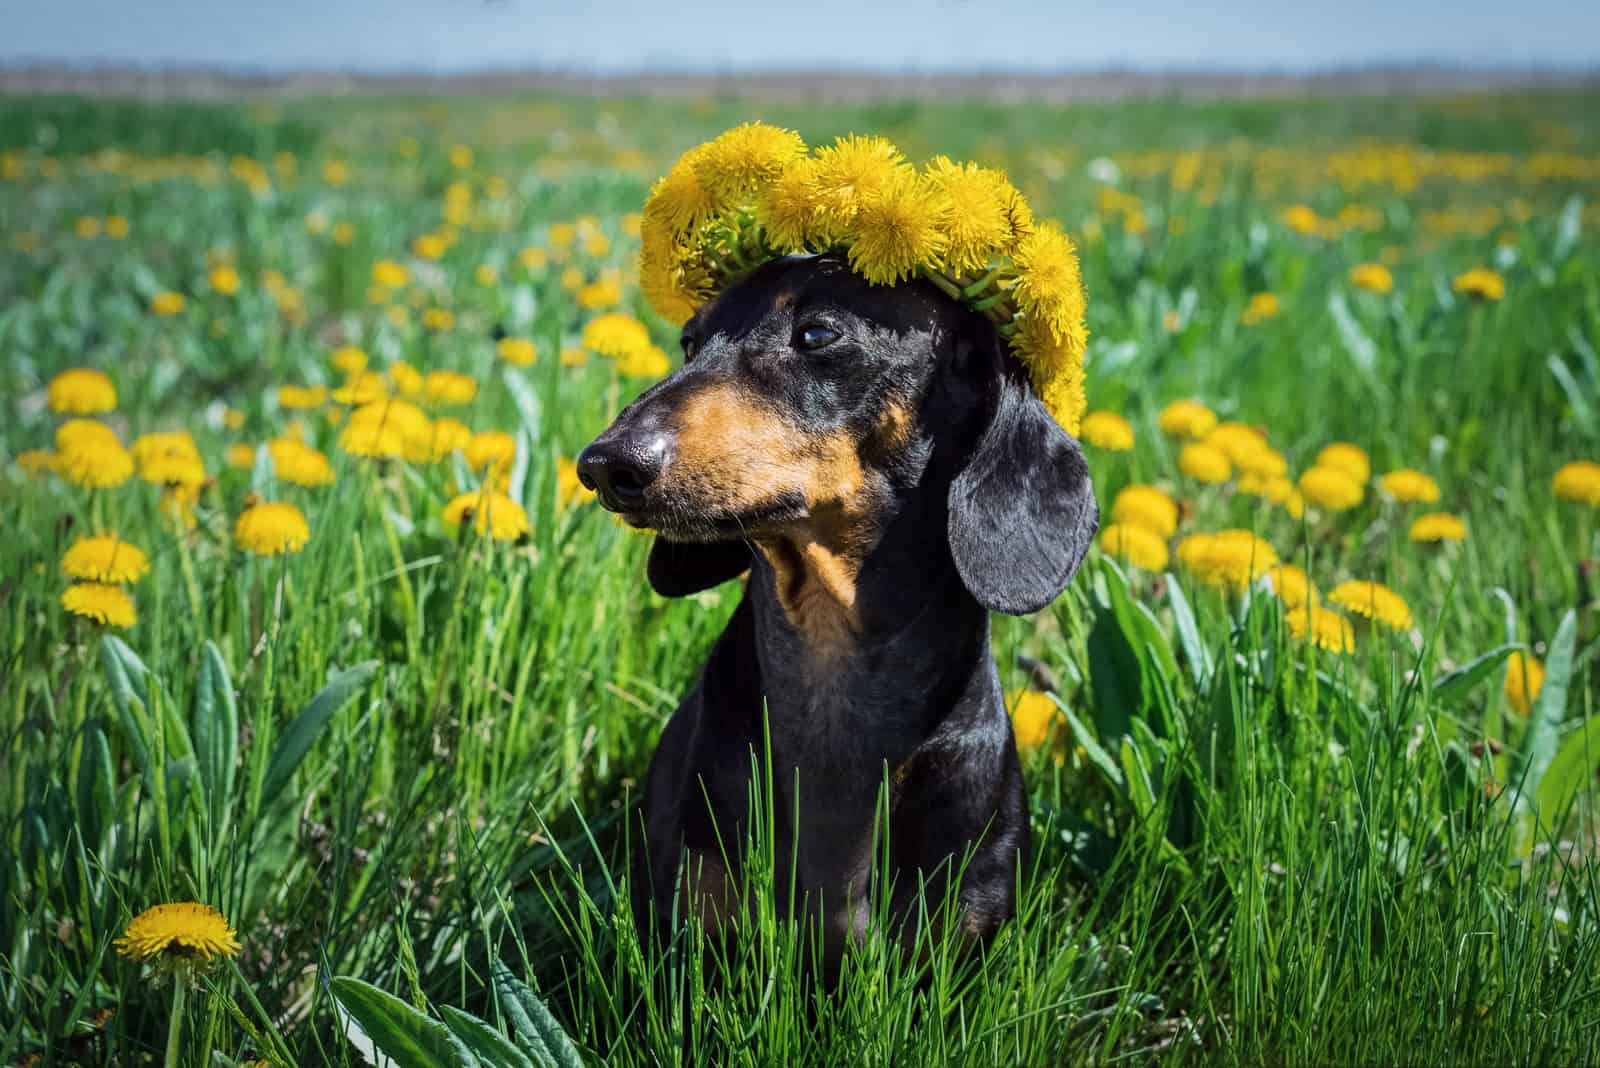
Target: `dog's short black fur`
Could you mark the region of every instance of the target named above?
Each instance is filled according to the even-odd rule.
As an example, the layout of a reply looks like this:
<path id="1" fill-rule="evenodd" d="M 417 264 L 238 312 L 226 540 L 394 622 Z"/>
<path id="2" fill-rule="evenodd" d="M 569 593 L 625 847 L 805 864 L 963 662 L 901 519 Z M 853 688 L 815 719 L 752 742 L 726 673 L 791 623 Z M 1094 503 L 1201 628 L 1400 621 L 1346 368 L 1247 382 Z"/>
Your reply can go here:
<path id="1" fill-rule="evenodd" d="M 658 531 L 648 564 L 649 581 L 664 596 L 689 595 L 751 571 L 743 599 L 709 655 L 699 682 L 664 728 L 643 795 L 646 843 L 635 902 L 641 923 L 664 930 L 675 901 L 716 925 L 736 896 L 753 756 L 765 758 L 763 715 L 769 720 L 780 888 L 795 878 L 809 914 L 823 924 L 827 971 L 834 973 L 845 945 L 866 931 L 875 875 L 877 800 L 887 778 L 892 901 L 898 916 L 913 915 L 920 882 L 937 902 L 954 866 L 975 846 L 958 888 L 963 931 L 983 941 L 1014 913 L 1016 876 L 1030 837 L 1019 760 L 989 644 L 989 609 L 1016 614 L 1038 610 L 1062 592 L 1094 536 L 1098 514 L 1082 452 L 1032 395 L 1024 373 L 990 323 L 921 282 L 871 287 L 835 255 L 771 261 L 707 304 L 683 329 L 684 367 L 637 398 L 579 458 L 580 478 L 632 524 Z"/>

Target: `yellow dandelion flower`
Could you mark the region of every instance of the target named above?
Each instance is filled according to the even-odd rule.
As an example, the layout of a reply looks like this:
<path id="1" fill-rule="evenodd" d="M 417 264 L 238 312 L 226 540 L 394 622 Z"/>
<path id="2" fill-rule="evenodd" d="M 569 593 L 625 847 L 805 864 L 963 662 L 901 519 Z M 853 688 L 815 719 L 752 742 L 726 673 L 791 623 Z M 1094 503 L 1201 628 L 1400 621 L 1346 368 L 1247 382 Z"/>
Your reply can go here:
<path id="1" fill-rule="evenodd" d="M 137 618 L 133 598 L 119 586 L 96 582 L 78 582 L 68 587 L 61 595 L 61 604 L 66 611 L 108 626 L 127 628 L 134 626 Z"/>
<path id="2" fill-rule="evenodd" d="M 863 199 L 846 231 L 849 240 L 848 257 L 853 270 L 873 284 L 892 285 L 915 273 L 920 267 L 938 265 L 948 242 L 943 223 L 949 209 L 938 190 L 928 180 L 909 170 L 898 172 L 882 189 Z"/>
<path id="3" fill-rule="evenodd" d="M 1218 421 L 1212 410 L 1197 401 L 1185 399 L 1172 402 L 1162 409 L 1158 418 L 1158 424 L 1163 433 L 1177 437 L 1202 438 L 1216 426 Z"/>
<path id="4" fill-rule="evenodd" d="M 1552 489 L 1558 499 L 1600 507 L 1600 463 L 1581 460 L 1567 463 L 1557 471 L 1552 480 Z"/>
<path id="5" fill-rule="evenodd" d="M 442 461 L 457 449 L 466 449 L 473 435 L 469 427 L 457 419 L 441 418 L 432 421 L 425 431 L 408 435 L 405 440 L 404 455 L 407 461 L 416 464 L 436 463 Z"/>
<path id="6" fill-rule="evenodd" d="M 1017 747 L 1024 754 L 1030 754 L 1051 743 L 1053 735 L 1059 730 L 1066 729 L 1058 708 L 1046 693 L 1034 690 L 1021 690 L 1009 695 L 1012 723 Z"/>
<path id="7" fill-rule="evenodd" d="M 1383 294 L 1391 293 L 1393 286 L 1393 278 L 1389 268 L 1379 262 L 1365 262 L 1352 269 L 1350 277 L 1351 283 L 1357 288 L 1371 292 Z"/>
<path id="8" fill-rule="evenodd" d="M 81 447 L 121 446 L 121 442 L 114 431 L 104 423 L 91 419 L 73 418 L 65 421 L 57 428 L 54 437 L 55 448 L 59 452 Z"/>
<path id="9" fill-rule="evenodd" d="M 188 902 L 157 905 L 146 910 L 132 920 L 114 944 L 120 956 L 143 961 L 154 961 L 164 958 L 187 963 L 208 963 L 217 958 L 236 956 L 240 947 L 236 934 L 219 910 L 204 904 Z"/>
<path id="10" fill-rule="evenodd" d="M 535 271 L 543 270 L 548 264 L 548 254 L 546 250 L 536 247 L 526 247 L 518 255 L 519 262 L 526 270 Z"/>
<path id="11" fill-rule="evenodd" d="M 1488 301 L 1497 301 L 1503 299 L 1506 287 L 1504 277 L 1497 272 L 1484 268 L 1475 268 L 1456 276 L 1453 280 L 1453 288 L 1457 291 L 1479 300 Z"/>
<path id="12" fill-rule="evenodd" d="M 440 307 L 431 307 L 424 310 L 421 317 L 423 326 L 430 331 L 439 332 L 448 331 L 454 327 L 456 320 L 454 312 L 449 309 Z"/>
<path id="13" fill-rule="evenodd" d="M 1133 449 L 1135 437 L 1131 424 L 1118 413 L 1107 411 L 1095 411 L 1087 414 L 1082 420 L 1080 428 L 1080 438 L 1094 447 L 1108 451 L 1127 451 Z"/>
<path id="14" fill-rule="evenodd" d="M 564 367 L 578 367 L 585 366 L 589 360 L 589 353 L 585 349 L 574 346 L 568 346 L 561 349 L 559 356 L 560 365 Z"/>
<path id="15" fill-rule="evenodd" d="M 111 215 L 106 217 L 104 225 L 106 236 L 114 240 L 121 240 L 128 236 L 130 229 L 128 218 L 118 215 Z"/>
<path id="16" fill-rule="evenodd" d="M 1296 608 L 1309 604 L 1314 606 L 1320 603 L 1320 595 L 1314 583 L 1303 569 L 1294 564 L 1280 563 L 1265 572 L 1275 593 L 1284 604 L 1292 608 Z"/>
<path id="17" fill-rule="evenodd" d="M 1408 629 L 1412 624 L 1412 614 L 1405 600 L 1386 586 L 1375 582 L 1353 580 L 1342 583 L 1329 592 L 1327 600 L 1351 612 L 1374 620 L 1388 627 L 1399 630 Z"/>
<path id="18" fill-rule="evenodd" d="M 578 476 L 577 465 L 574 460 L 564 457 L 557 457 L 557 506 L 564 510 L 576 504 L 585 503 L 595 500 L 596 493 L 584 486 Z"/>
<path id="19" fill-rule="evenodd" d="M 1302 473 L 1297 486 L 1306 502 L 1327 512 L 1342 512 L 1358 506 L 1364 497 L 1364 488 L 1343 469 L 1333 467 L 1313 466 Z"/>
<path id="20" fill-rule="evenodd" d="M 254 446 L 243 443 L 237 443 L 227 446 L 224 459 L 227 466 L 240 469 L 250 469 L 254 467 L 257 451 Z"/>
<path id="21" fill-rule="evenodd" d="M 1522 651 L 1516 651 L 1511 654 L 1507 661 L 1504 688 L 1505 695 L 1518 714 L 1527 715 L 1542 688 L 1545 673 L 1542 662 Z"/>
<path id="22" fill-rule="evenodd" d="M 607 313 L 597 317 L 586 324 L 580 337 L 583 347 L 600 355 L 621 358 L 651 346 L 648 330 L 639 320 L 622 313 Z"/>
<path id="23" fill-rule="evenodd" d="M 1168 546 L 1164 538 L 1147 527 L 1114 523 L 1105 527 L 1100 536 L 1099 545 L 1103 551 L 1121 558 L 1146 571 L 1159 572 L 1167 566 L 1169 558 Z"/>
<path id="24" fill-rule="evenodd" d="M 1296 640 L 1309 643 L 1322 650 L 1339 654 L 1348 654 L 1354 651 L 1354 632 L 1349 620 L 1343 615 L 1325 608 L 1309 604 L 1287 607 L 1285 619 L 1291 634 Z"/>
<path id="25" fill-rule="evenodd" d="M 1248 465 L 1264 462 L 1266 468 L 1273 466 L 1260 459 L 1269 449 L 1266 437 L 1261 431 L 1245 423 L 1231 421 L 1220 423 L 1202 437 L 1203 443 L 1224 453 L 1234 466 L 1264 474 L 1282 473 Z"/>
<path id="26" fill-rule="evenodd" d="M 697 179 L 714 197 L 731 202 L 760 186 L 776 179 L 791 165 L 806 154 L 806 145 L 798 133 L 758 122 L 752 122 L 731 128 L 703 146 L 702 150 L 696 153 L 693 165 Z"/>
<path id="27" fill-rule="evenodd" d="M 17 454 L 16 461 L 21 470 L 31 478 L 38 478 L 53 471 L 55 466 L 56 458 L 55 454 L 49 450 L 37 449 L 23 451 Z"/>
<path id="28" fill-rule="evenodd" d="M 1040 323 L 1068 344 L 1080 360 L 1087 341 L 1085 318 L 1087 298 L 1082 281 L 1079 260 L 1070 238 L 1055 224 L 1046 222 L 1037 225 L 1017 243 L 1011 257 L 1018 279 L 1012 292 L 1020 311 L 1028 318 Z"/>
<path id="29" fill-rule="evenodd" d="M 1397 501 L 1406 502 L 1435 503 L 1441 499 L 1440 488 L 1434 479 L 1421 471 L 1403 468 L 1392 471 L 1380 477 L 1379 483 L 1384 492 Z"/>
<path id="30" fill-rule="evenodd" d="M 331 365 L 345 376 L 355 376 L 367 368 L 369 360 L 367 353 L 361 348 L 353 346 L 341 346 L 333 351 L 329 358 Z"/>
<path id="31" fill-rule="evenodd" d="M 1261 292 L 1251 295 L 1241 316 L 1241 322 L 1247 326 L 1254 326 L 1278 315 L 1281 310 L 1281 302 L 1277 296 L 1269 292 Z"/>
<path id="32" fill-rule="evenodd" d="M 1310 236 L 1315 236 L 1322 232 L 1323 221 L 1315 210 L 1305 204 L 1297 204 L 1286 209 L 1283 214 L 1283 220 L 1288 227 L 1298 233 Z"/>
<path id="33" fill-rule="evenodd" d="M 150 301 L 150 311 L 155 315 L 163 317 L 175 316 L 183 311 L 186 305 L 186 299 L 183 294 L 171 291 L 163 291 L 155 295 Z"/>
<path id="34" fill-rule="evenodd" d="M 336 475 L 327 456 L 315 448 L 289 437 L 280 437 L 267 442 L 267 449 L 272 462 L 275 476 L 281 480 L 300 487 L 313 488 L 331 484 L 335 481 Z"/>
<path id="35" fill-rule="evenodd" d="M 101 232 L 101 222 L 97 217 L 89 216 L 81 216 L 74 222 L 74 231 L 77 237 L 87 240 L 98 237 Z"/>
<path id="36" fill-rule="evenodd" d="M 942 196 L 948 207 L 945 224 L 948 241 L 946 261 L 953 271 L 979 273 L 987 269 L 992 258 L 1010 252 L 1019 236 L 1013 229 L 1009 208 L 1015 191 L 1001 173 L 970 163 L 958 164 L 943 156 L 936 156 L 926 167 L 927 178 Z"/>
<path id="37" fill-rule="evenodd" d="M 655 183 L 646 202 L 644 213 L 647 219 L 658 218 L 675 236 L 687 233 L 723 210 L 723 199 L 701 179 L 698 164 L 708 147 L 702 144 L 684 153 L 667 173 Z M 558 239 L 556 227 L 552 225 L 550 233 L 551 243 L 559 246 L 564 243 Z"/>
<path id="38" fill-rule="evenodd" d="M 267 556 L 298 552 L 309 542 L 310 532 L 305 516 L 296 505 L 280 502 L 261 502 L 246 508 L 235 523 L 235 539 L 244 550 L 254 554 Z"/>
<path id="39" fill-rule="evenodd" d="M 337 444 L 341 450 L 353 456 L 373 458 L 394 458 L 404 453 L 406 437 L 400 426 L 391 423 L 375 422 L 351 423 L 342 428 Z"/>
<path id="40" fill-rule="evenodd" d="M 657 313 L 670 322 L 681 326 L 710 295 L 714 287 L 711 275 L 700 255 L 690 246 L 674 238 L 663 226 L 647 218 L 639 262 L 640 289 Z"/>
<path id="41" fill-rule="evenodd" d="M 436 260 L 442 257 L 447 250 L 447 245 L 444 239 L 437 234 L 421 234 L 413 240 L 411 247 L 414 254 L 421 259 Z"/>
<path id="42" fill-rule="evenodd" d="M 525 510 L 515 501 L 503 493 L 485 489 L 459 495 L 446 504 L 443 515 L 445 524 L 454 531 L 467 521 L 481 534 L 487 534 L 497 540 L 514 540 L 526 534 L 530 529 Z"/>
<path id="43" fill-rule="evenodd" d="M 371 277 L 373 285 L 392 290 L 399 289 L 405 285 L 409 279 L 409 272 L 405 266 L 392 260 L 383 259 L 375 262 L 371 270 Z"/>
<path id="44" fill-rule="evenodd" d="M 1279 563 L 1279 558 L 1272 546 L 1246 529 L 1232 529 L 1213 533 L 1201 533 L 1188 536 L 1180 541 L 1177 552 L 1179 562 L 1205 584 L 1217 588 L 1241 593 L 1256 578 L 1264 574 Z"/>
<path id="45" fill-rule="evenodd" d="M 475 433 L 467 444 L 465 452 L 470 469 L 475 471 L 487 468 L 509 468 L 514 460 L 517 448 L 516 440 L 511 434 L 501 431 L 488 430 Z"/>
<path id="46" fill-rule="evenodd" d="M 1232 465 L 1227 455 L 1218 448 L 1199 442 L 1191 442 L 1181 448 L 1178 461 L 1180 469 L 1187 476 L 1201 482 L 1212 484 L 1226 482 L 1232 475 Z"/>
<path id="47" fill-rule="evenodd" d="M 519 367 L 526 367 L 535 363 L 537 356 L 537 350 L 533 341 L 523 338 L 507 337 L 499 340 L 496 344 L 496 351 L 499 358 L 509 364 Z"/>
<path id="48" fill-rule="evenodd" d="M 756 214 L 768 241 L 776 249 L 785 253 L 803 251 L 817 237 L 819 228 L 817 179 L 818 165 L 814 159 L 803 158 L 793 162 L 772 180 L 762 185 L 757 192 Z"/>
<path id="49" fill-rule="evenodd" d="M 1364 485 L 1371 477 L 1370 461 L 1368 455 L 1361 447 L 1347 442 L 1334 442 L 1324 447 L 1317 455 L 1315 463 L 1319 466 L 1339 468 Z"/>
<path id="50" fill-rule="evenodd" d="M 1087 401 L 1084 391 L 1084 372 L 1082 363 L 1083 335 L 1063 337 L 1057 334 L 1042 320 L 1024 318 L 1019 321 L 1009 346 L 1027 369 L 1035 392 L 1049 413 L 1071 434 L 1079 434 Z"/>
<path id="51" fill-rule="evenodd" d="M 424 393 L 425 379 L 421 372 L 405 361 L 395 361 L 387 369 L 389 379 L 401 394 L 410 397 L 415 397 Z"/>
<path id="52" fill-rule="evenodd" d="M 911 169 L 898 149 L 884 137 L 848 135 L 837 139 L 833 145 L 820 148 L 815 153 L 815 221 L 820 241 L 830 241 L 846 231 L 865 202 L 880 195 Z"/>
<path id="53" fill-rule="evenodd" d="M 1113 522 L 1119 525 L 1144 527 L 1165 538 L 1176 534 L 1179 518 L 1179 509 L 1176 501 L 1166 493 L 1152 486 L 1134 484 L 1126 487 L 1117 494 L 1113 502 L 1111 512 Z"/>
<path id="54" fill-rule="evenodd" d="M 457 405 L 469 403 L 476 396 L 477 382 L 470 376 L 456 372 L 445 370 L 435 370 L 428 373 L 425 380 L 424 390 L 426 398 L 429 402 L 438 405 Z"/>
<path id="55" fill-rule="evenodd" d="M 287 409 L 299 409 L 319 407 L 328 401 L 328 389 L 323 386 L 300 386 L 287 384 L 277 387 L 277 401 L 280 406 Z"/>
<path id="56" fill-rule="evenodd" d="M 670 360 L 664 350 L 652 344 L 642 348 L 636 349 L 616 358 L 615 364 L 619 374 L 634 377 L 660 377 L 666 375 L 671 369 Z"/>
<path id="57" fill-rule="evenodd" d="M 126 482 L 134 473 L 134 458 L 107 429 L 108 439 L 83 435 L 63 445 L 61 431 L 57 435 L 57 448 L 53 469 L 62 477 L 78 486 L 93 489 L 113 488 Z"/>
<path id="58" fill-rule="evenodd" d="M 52 411 L 63 414 L 86 415 L 108 412 L 115 409 L 117 401 L 116 390 L 110 378 L 101 371 L 85 368 L 76 368 L 61 372 L 51 379 L 47 388 L 48 405 Z"/>
<path id="59" fill-rule="evenodd" d="M 232 295 L 238 292 L 241 285 L 241 279 L 238 272 L 234 267 L 227 265 L 220 265 L 211 269 L 208 275 L 208 283 L 211 291 L 224 295 Z"/>
<path id="60" fill-rule="evenodd" d="M 383 374 L 375 371 L 363 371 L 351 376 L 344 385 L 333 391 L 332 399 L 341 404 L 357 406 L 380 402 L 389 396 L 389 382 Z"/>
<path id="61" fill-rule="evenodd" d="M 78 538 L 62 557 L 60 568 L 65 577 L 99 583 L 132 583 L 142 578 L 149 570 L 148 558 L 138 547 L 113 535 L 95 535 Z"/>
<path id="62" fill-rule="evenodd" d="M 576 226 L 570 223 L 559 222 L 551 224 L 548 230 L 548 236 L 550 243 L 558 248 L 568 248 L 576 241 L 578 234 Z"/>
<path id="63" fill-rule="evenodd" d="M 602 278 L 579 288 L 574 296 L 580 308 L 587 310 L 598 310 L 615 306 L 621 302 L 623 294 L 620 283 L 615 278 Z"/>
<path id="64" fill-rule="evenodd" d="M 1410 526 L 1408 536 L 1411 541 L 1422 543 L 1435 543 L 1449 541 L 1461 541 L 1465 539 L 1466 529 L 1464 522 L 1453 514 L 1442 512 L 1432 512 L 1417 517 Z"/>

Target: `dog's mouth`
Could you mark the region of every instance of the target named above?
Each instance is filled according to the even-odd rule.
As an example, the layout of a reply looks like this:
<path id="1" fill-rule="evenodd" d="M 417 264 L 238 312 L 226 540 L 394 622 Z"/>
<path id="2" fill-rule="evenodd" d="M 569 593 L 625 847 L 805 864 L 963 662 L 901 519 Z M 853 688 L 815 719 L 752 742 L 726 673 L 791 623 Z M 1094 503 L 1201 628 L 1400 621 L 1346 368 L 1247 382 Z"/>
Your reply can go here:
<path id="1" fill-rule="evenodd" d="M 638 502 L 622 508 L 611 508 L 632 528 L 653 530 L 668 541 L 697 542 L 751 538 L 806 518 L 809 513 L 802 496 L 797 493 L 783 493 L 771 500 L 737 510 L 663 497 L 659 500 Z"/>

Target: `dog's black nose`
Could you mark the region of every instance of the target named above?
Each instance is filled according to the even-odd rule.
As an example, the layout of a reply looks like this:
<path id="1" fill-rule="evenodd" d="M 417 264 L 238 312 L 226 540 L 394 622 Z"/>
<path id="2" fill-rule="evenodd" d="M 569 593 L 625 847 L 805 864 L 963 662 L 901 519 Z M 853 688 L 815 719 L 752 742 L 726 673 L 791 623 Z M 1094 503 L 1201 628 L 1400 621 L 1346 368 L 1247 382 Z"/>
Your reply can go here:
<path id="1" fill-rule="evenodd" d="M 609 440 L 608 435 L 590 444 L 579 456 L 577 466 L 579 480 L 587 488 L 597 493 L 603 505 L 611 511 L 624 512 L 635 509 L 643 500 L 646 488 L 659 477 L 664 466 L 667 443 L 665 435 L 657 434 L 625 435 Z"/>

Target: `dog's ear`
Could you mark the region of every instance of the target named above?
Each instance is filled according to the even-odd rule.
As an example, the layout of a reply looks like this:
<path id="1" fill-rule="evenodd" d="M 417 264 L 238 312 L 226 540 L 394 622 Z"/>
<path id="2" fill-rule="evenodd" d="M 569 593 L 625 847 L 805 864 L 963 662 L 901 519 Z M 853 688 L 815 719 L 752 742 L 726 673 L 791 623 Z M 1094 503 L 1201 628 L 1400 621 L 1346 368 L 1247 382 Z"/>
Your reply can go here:
<path id="1" fill-rule="evenodd" d="M 1099 515 L 1085 459 L 1077 441 L 1058 424 L 1029 388 L 1026 373 L 986 323 L 970 359 L 989 366 L 976 444 L 951 483 L 948 498 L 948 541 L 958 571 L 973 596 L 988 609 L 1014 615 L 1037 611 L 1058 596 L 1075 573 L 1096 533 Z"/>
<path id="2" fill-rule="evenodd" d="M 750 556 L 748 546 L 742 541 L 723 540 L 707 543 L 671 542 L 657 535 L 652 546 L 647 563 L 647 576 L 651 586 L 658 594 L 668 597 L 683 597 L 711 588 L 736 577 L 750 567 Z"/>

